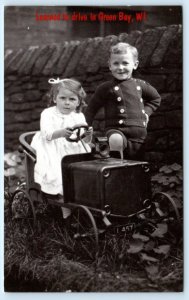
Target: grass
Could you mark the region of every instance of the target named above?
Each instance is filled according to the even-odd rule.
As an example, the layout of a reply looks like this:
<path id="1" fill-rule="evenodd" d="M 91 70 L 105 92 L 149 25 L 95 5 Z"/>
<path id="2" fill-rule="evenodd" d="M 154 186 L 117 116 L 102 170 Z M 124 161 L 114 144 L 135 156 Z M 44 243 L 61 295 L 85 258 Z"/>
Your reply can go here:
<path id="1" fill-rule="evenodd" d="M 158 272 L 153 276 L 146 271 L 146 266 L 154 264 L 142 262 L 139 258 L 140 253 L 132 254 L 128 254 L 126 250 L 130 242 L 130 238 L 120 239 L 114 236 L 110 239 L 106 241 L 106 246 L 103 240 L 100 245 L 101 252 L 96 262 L 86 258 L 75 246 L 74 241 L 70 237 L 66 229 L 61 227 L 56 219 L 57 218 L 42 218 L 40 225 L 36 231 L 33 231 L 19 222 L 9 219 L 5 227 L 5 287 L 6 291 L 17 291 L 38 292 L 42 291 L 55 292 L 100 292 L 153 291 L 182 291 L 182 275 L 183 269 L 182 244 L 172 243 L 169 255 L 163 255 L 158 262 Z"/>
<path id="2" fill-rule="evenodd" d="M 41 210 L 38 214 L 38 222 L 35 230 L 22 220 L 14 219 L 11 214 L 10 205 L 11 194 L 15 189 L 15 185 L 18 179 L 14 171 L 12 175 L 5 182 L 5 265 L 4 269 L 5 277 L 5 290 L 11 292 L 130 292 L 181 292 L 183 289 L 183 257 L 182 222 L 174 222 L 168 225 L 168 230 L 165 230 L 165 224 L 160 224 L 155 236 L 148 230 L 138 231 L 135 236 L 131 234 L 123 236 L 115 235 L 111 234 L 100 240 L 100 249 L 98 258 L 95 261 L 88 257 L 78 245 L 76 241 L 71 238 L 69 232 L 61 223 L 61 215 L 60 211 L 53 210 L 50 206 Z M 181 171 L 177 164 L 170 167 L 163 168 L 157 176 L 153 178 L 154 189 L 159 189 L 168 192 L 172 185 L 176 183 L 177 192 L 175 196 L 181 204 L 181 181 L 177 182 L 178 174 L 181 179 Z M 166 184 L 162 177 L 166 175 Z M 24 171 L 21 169 L 21 175 Z"/>

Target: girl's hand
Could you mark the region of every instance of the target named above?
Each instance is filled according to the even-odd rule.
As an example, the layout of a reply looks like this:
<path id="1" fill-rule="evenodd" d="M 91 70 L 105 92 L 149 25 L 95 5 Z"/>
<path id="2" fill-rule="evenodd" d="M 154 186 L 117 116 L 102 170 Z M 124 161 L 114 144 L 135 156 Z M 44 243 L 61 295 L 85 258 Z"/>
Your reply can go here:
<path id="1" fill-rule="evenodd" d="M 91 127 L 89 127 L 88 130 L 85 131 L 85 137 L 82 139 L 87 143 L 91 143 L 93 132 L 93 128 Z"/>
<path id="2" fill-rule="evenodd" d="M 93 127 L 89 127 L 88 130 L 85 131 L 85 136 L 88 137 L 92 137 L 93 133 Z"/>
<path id="3" fill-rule="evenodd" d="M 69 138 L 73 133 L 73 132 L 70 128 L 66 128 L 62 130 L 62 137 Z"/>

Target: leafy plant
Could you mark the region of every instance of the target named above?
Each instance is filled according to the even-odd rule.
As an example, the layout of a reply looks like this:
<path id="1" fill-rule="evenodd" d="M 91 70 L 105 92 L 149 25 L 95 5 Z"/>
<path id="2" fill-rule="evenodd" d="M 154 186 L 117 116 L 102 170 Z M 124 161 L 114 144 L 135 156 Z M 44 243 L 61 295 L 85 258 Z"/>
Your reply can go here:
<path id="1" fill-rule="evenodd" d="M 42 214 L 40 215 L 37 230 L 32 231 L 22 225 L 21 221 L 13 219 L 5 210 L 5 254 L 5 285 L 7 290 L 18 291 L 37 291 L 66 292 L 89 291 L 93 292 L 138 291 L 182 291 L 182 252 L 181 245 L 177 246 L 174 236 L 169 230 L 169 224 L 162 222 L 155 224 L 151 222 L 145 226 L 136 229 L 134 233 L 121 235 L 111 235 L 100 242 L 100 252 L 98 258 L 95 262 L 86 260 L 79 249 L 75 249 L 74 242 L 67 231 L 62 226 L 60 218 L 57 218 L 57 214 L 53 214 L 51 207 L 44 209 Z M 182 192 L 182 169 L 178 164 L 172 164 L 174 165 L 161 167 L 159 173 L 152 177 L 153 190 L 153 194 L 157 191 L 176 192 L 174 199 L 178 198 L 182 206 L 181 196 Z M 16 152 L 5 155 L 5 204 L 9 203 L 12 194 L 19 184 L 24 183 L 24 169 L 22 156 Z"/>
<path id="2" fill-rule="evenodd" d="M 165 165 L 160 168 L 158 173 L 154 175 L 151 177 L 152 187 L 153 194 L 160 191 L 161 192 L 166 192 L 173 198 L 176 205 L 178 209 L 182 209 L 183 205 L 183 173 L 181 165 L 175 163 L 171 165 Z"/>
<path id="3" fill-rule="evenodd" d="M 140 261 L 143 265 L 147 273 L 147 276 L 152 280 L 157 279 L 160 275 L 161 271 L 159 267 L 162 262 L 170 255 L 171 249 L 177 241 L 176 236 L 178 228 L 182 228 L 182 220 L 179 224 L 177 221 L 176 223 L 172 224 L 174 235 L 170 230 L 169 224 L 165 222 L 161 222 L 156 224 L 151 223 L 152 228 L 142 229 L 144 232 L 139 231 L 134 233 L 129 243 L 129 247 L 126 252 L 131 256 L 135 256 L 137 261 Z M 154 196 L 158 192 L 165 192 L 174 199 L 177 208 L 181 210 L 183 205 L 182 189 L 183 179 L 182 172 L 182 168 L 178 163 L 173 163 L 175 164 L 162 166 L 157 174 L 153 175 L 151 179 L 152 183 L 152 191 Z M 181 232 L 181 238 L 182 236 L 182 230 Z"/>

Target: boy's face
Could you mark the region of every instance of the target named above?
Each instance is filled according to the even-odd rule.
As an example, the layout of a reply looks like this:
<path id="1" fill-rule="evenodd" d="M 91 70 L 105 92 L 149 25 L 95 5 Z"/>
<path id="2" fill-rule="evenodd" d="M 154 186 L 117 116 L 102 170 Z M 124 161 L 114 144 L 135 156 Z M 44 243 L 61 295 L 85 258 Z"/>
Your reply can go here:
<path id="1" fill-rule="evenodd" d="M 126 80 L 132 77 L 132 74 L 133 70 L 137 69 L 138 65 L 138 61 L 135 60 L 132 53 L 129 51 L 125 54 L 111 54 L 111 56 L 109 62 L 109 68 L 115 78 L 119 80 Z"/>

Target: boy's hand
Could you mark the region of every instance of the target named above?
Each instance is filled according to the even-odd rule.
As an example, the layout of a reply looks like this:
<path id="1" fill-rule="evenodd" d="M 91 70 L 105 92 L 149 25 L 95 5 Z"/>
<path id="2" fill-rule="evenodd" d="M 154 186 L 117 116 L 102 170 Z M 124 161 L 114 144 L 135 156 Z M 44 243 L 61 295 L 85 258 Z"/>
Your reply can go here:
<path id="1" fill-rule="evenodd" d="M 147 125 L 149 121 L 149 117 L 147 113 L 145 113 L 146 119 L 146 128 L 147 126 Z"/>

